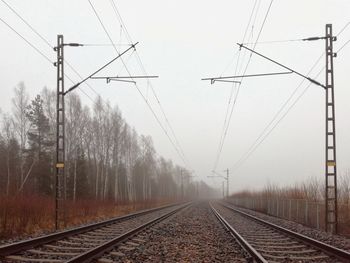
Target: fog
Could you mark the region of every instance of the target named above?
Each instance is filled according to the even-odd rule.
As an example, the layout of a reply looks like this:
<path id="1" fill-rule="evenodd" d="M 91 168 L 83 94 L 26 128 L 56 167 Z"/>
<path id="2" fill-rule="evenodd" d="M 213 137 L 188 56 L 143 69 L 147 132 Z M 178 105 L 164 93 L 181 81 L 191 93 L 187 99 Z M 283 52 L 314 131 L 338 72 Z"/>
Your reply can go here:
<path id="1" fill-rule="evenodd" d="M 234 75 L 237 61 L 239 47 L 235 44 L 241 42 L 253 7 L 256 2 L 259 7 L 254 25 L 250 24 L 246 38 L 253 43 L 256 39 L 271 1 L 229 1 L 170 1 L 152 0 L 146 1 L 120 0 L 115 2 L 133 42 L 140 42 L 136 47 L 148 74 L 160 76 L 151 82 L 167 118 L 186 157 L 188 163 L 184 163 L 133 84 L 120 82 L 106 83 L 102 80 L 87 80 L 95 91 L 84 85 L 77 91 L 85 105 L 90 105 L 99 93 L 103 100 L 118 106 L 127 122 L 141 134 L 152 136 L 157 153 L 193 171 L 197 178 L 221 188 L 221 179 L 208 178 L 214 168 L 222 174 L 224 169 L 230 168 L 230 192 L 246 189 L 258 189 L 269 183 L 284 185 L 292 184 L 310 177 L 324 177 L 325 144 L 325 93 L 322 88 L 304 81 L 288 105 L 292 105 L 300 95 L 301 97 L 284 118 L 244 162 L 239 162 L 244 155 L 303 79 L 296 74 L 244 79 L 237 94 L 237 87 L 233 88 L 231 83 L 211 83 L 201 78 Z M 57 34 L 63 34 L 65 41 L 87 44 L 102 44 L 101 46 L 65 47 L 65 57 L 84 78 L 117 55 L 88 1 L 76 0 L 47 1 L 41 0 L 28 1 L 10 0 L 11 5 L 39 32 L 55 46 Z M 274 1 L 258 41 L 292 40 L 325 35 L 325 23 L 332 23 L 335 35 L 349 22 L 350 2 L 345 0 L 298 0 L 294 1 Z M 2 94 L 0 101 L 2 112 L 10 111 L 14 87 L 23 80 L 32 99 L 44 86 L 56 90 L 56 68 L 51 65 L 1 22 L 1 84 Z M 350 144 L 350 125 L 348 100 L 350 93 L 347 83 L 349 66 L 350 44 L 341 50 L 335 60 L 335 86 L 338 171 L 342 173 L 349 168 Z M 324 40 L 310 42 L 302 41 L 291 41 L 256 45 L 256 50 L 306 75 L 324 50 Z M 127 48 L 127 36 L 116 17 L 110 2 L 94 0 L 93 4 L 120 52 Z M 31 42 L 54 62 L 56 54 L 9 10 L 4 3 L 0 1 L 0 17 Z M 144 80 L 138 80 L 138 86 L 171 138 L 176 142 L 149 84 Z M 253 55 L 245 74 L 276 72 L 284 69 Z M 234 93 L 235 104 L 219 160 L 215 166 L 227 108 L 234 101 L 228 102 L 232 89 Z M 125 55 L 125 62 L 132 75 L 143 75 L 134 53 Z M 99 75 L 129 75 L 121 62 L 117 61 Z M 334 48 L 338 49 L 350 39 L 350 25 L 339 36 Z M 323 67 L 326 61 L 323 57 L 310 76 L 314 77 Z M 242 49 L 240 61 L 244 67 L 250 57 Z M 66 73 L 77 83 L 80 79 L 67 66 Z M 324 84 L 325 77 L 323 71 L 316 79 Z M 73 84 L 66 80 L 66 89 Z"/>

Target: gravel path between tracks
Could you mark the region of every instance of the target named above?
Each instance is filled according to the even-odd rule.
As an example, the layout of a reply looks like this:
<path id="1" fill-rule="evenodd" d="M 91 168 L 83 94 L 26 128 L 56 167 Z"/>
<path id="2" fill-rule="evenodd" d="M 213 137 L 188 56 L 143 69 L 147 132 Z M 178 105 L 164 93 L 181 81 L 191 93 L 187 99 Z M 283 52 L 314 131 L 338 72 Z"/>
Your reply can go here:
<path id="1" fill-rule="evenodd" d="M 236 241 L 223 227 L 214 215 L 209 207 L 208 203 L 197 203 L 173 216 L 136 236 L 131 240 L 121 245 L 113 251 L 114 256 L 109 255 L 108 258 L 114 262 L 212 262 L 247 262 L 245 253 Z M 139 241 L 138 245 L 129 250 L 125 248 L 129 244 Z"/>
<path id="2" fill-rule="evenodd" d="M 278 225 L 307 236 L 318 240 L 350 252 L 350 239 L 346 237 L 338 235 L 332 235 L 324 231 L 319 230 L 311 228 L 295 222 L 270 216 L 265 214 L 248 209 L 237 207 L 229 203 L 225 203 L 228 205 L 252 215 Z"/>

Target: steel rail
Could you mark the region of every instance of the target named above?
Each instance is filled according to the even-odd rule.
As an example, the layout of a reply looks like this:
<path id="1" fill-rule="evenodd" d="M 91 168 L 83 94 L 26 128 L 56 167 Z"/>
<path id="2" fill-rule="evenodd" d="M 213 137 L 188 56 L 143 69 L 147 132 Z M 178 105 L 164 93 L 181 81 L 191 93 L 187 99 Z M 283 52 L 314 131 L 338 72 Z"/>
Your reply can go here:
<path id="1" fill-rule="evenodd" d="M 328 255 L 333 256 L 341 260 L 346 262 L 350 262 L 350 252 L 344 250 L 325 243 L 323 242 L 307 236 L 293 231 L 275 224 L 259 218 L 237 209 L 231 206 L 229 206 L 224 203 L 219 203 L 228 209 L 238 213 L 244 216 L 264 225 L 272 228 L 290 236 L 317 249 L 322 251 Z"/>
<path id="2" fill-rule="evenodd" d="M 96 229 L 115 223 L 119 222 L 160 210 L 174 206 L 179 205 L 179 202 L 174 204 L 166 205 L 150 209 L 148 209 L 133 213 L 106 220 L 96 223 L 94 223 L 79 227 L 54 233 L 47 235 L 10 244 L 0 246 L 0 259 L 7 256 L 45 244 L 53 242 L 70 236 L 79 234 Z"/>
<path id="3" fill-rule="evenodd" d="M 144 230 L 153 225 L 162 221 L 183 209 L 189 206 L 191 204 L 186 204 L 178 208 L 163 215 L 151 220 L 146 223 L 131 230 L 109 241 L 108 241 L 101 245 L 90 250 L 71 259 L 65 262 L 68 263 L 85 263 L 90 262 L 95 259 L 110 251 L 111 250 L 120 243 L 125 241 L 140 232 Z"/>
<path id="4" fill-rule="evenodd" d="M 256 250 L 230 225 L 219 213 L 210 203 L 210 207 L 212 211 L 217 218 L 220 222 L 230 233 L 250 256 L 256 261 L 253 262 L 262 263 L 268 263 L 268 261 Z"/>

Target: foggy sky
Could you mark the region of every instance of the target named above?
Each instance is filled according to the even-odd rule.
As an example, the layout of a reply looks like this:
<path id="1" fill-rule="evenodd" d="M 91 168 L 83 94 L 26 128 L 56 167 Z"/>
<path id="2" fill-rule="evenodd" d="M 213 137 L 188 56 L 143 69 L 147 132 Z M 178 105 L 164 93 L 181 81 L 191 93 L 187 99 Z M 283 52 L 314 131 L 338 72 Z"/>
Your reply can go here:
<path id="1" fill-rule="evenodd" d="M 243 1 L 224 0 L 216 1 L 173 1 L 151 0 L 147 1 L 117 0 L 116 4 L 134 42 L 140 41 L 137 48 L 148 74 L 161 76 L 152 82 L 156 92 L 189 162 L 189 169 L 193 169 L 198 178 L 220 186 L 220 180 L 206 178 L 213 169 L 231 88 L 229 83 L 219 83 L 211 85 L 200 78 L 224 75 L 234 75 L 235 65 L 234 55 L 238 49 L 236 43 L 241 41 L 255 0 Z M 323 178 L 324 171 L 325 91 L 321 88 L 312 84 L 296 105 L 245 163 L 231 173 L 231 191 L 249 188 L 259 189 L 269 182 L 284 185 L 299 182 L 313 176 Z M 288 75 L 262 78 L 245 79 L 240 89 L 217 170 L 231 169 L 249 147 L 302 80 L 298 75 Z M 88 44 L 110 44 L 87 0 L 68 1 L 36 0 L 31 1 L 7 0 L 11 5 L 37 30 L 55 46 L 57 34 L 64 34 L 65 42 L 76 42 Z M 274 1 L 259 41 L 299 39 L 314 36 L 324 36 L 325 23 L 332 23 L 335 34 L 349 21 L 350 2 L 345 0 L 297 0 L 293 1 Z M 23 80 L 32 98 L 45 86 L 51 89 L 56 89 L 56 69 L 41 57 L 6 26 L 0 23 L 1 41 L 1 108 L 3 112 L 10 111 L 13 92 L 12 88 Z M 104 100 L 118 105 L 126 121 L 141 134 L 152 135 L 157 153 L 179 164 L 184 165 L 133 85 L 122 83 L 107 84 L 103 81 L 91 80 L 88 82 Z M 348 77 L 350 44 L 335 59 L 335 82 L 338 159 L 338 170 L 341 174 L 349 167 L 350 145 L 350 119 L 348 115 L 350 93 Z M 310 42 L 292 42 L 257 45 L 256 50 L 306 74 L 319 56 L 324 52 L 324 41 Z M 85 77 L 117 54 L 111 46 L 95 47 L 65 48 L 66 59 Z M 115 43 L 127 44 L 125 34 L 120 34 L 120 25 L 113 12 L 109 0 L 92 1 Z M 51 59 L 55 60 L 55 52 L 49 48 L 0 2 L 0 17 L 26 37 Z M 247 74 L 284 70 L 253 55 Z M 141 81 L 137 84 L 164 124 L 165 122 L 158 105 L 145 81 Z M 253 32 L 255 40 L 270 1 L 262 0 Z M 127 75 L 121 63 L 117 62 L 100 75 Z M 126 55 L 127 65 L 134 76 L 142 74 L 134 56 Z M 350 38 L 350 25 L 335 42 L 335 51 Z M 81 86 L 91 98 L 96 98 L 96 94 L 86 86 Z M 86 105 L 93 104 L 81 91 L 77 91 Z M 315 75 L 325 64 L 324 57 L 311 76 Z M 66 73 L 76 81 L 80 79 L 66 67 Z M 296 98 L 307 85 L 306 80 L 297 93 Z M 323 72 L 316 80 L 325 83 Z M 118 46 L 120 52 L 127 46 Z M 72 85 L 66 80 L 66 87 Z"/>

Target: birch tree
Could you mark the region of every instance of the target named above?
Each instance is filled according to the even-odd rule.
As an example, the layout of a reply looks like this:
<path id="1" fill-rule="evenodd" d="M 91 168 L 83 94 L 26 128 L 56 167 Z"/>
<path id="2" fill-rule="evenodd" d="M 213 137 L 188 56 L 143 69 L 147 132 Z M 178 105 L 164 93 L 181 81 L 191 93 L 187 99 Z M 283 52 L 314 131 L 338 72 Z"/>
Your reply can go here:
<path id="1" fill-rule="evenodd" d="M 29 101 L 29 97 L 26 90 L 24 83 L 20 82 L 14 89 L 14 96 L 12 99 L 12 114 L 13 126 L 16 138 L 19 142 L 20 149 L 19 156 L 20 178 L 20 185 L 22 185 L 24 180 L 25 172 L 25 152 L 27 141 L 27 133 L 29 129 L 29 121 L 26 115 L 26 110 L 28 106 Z"/>

